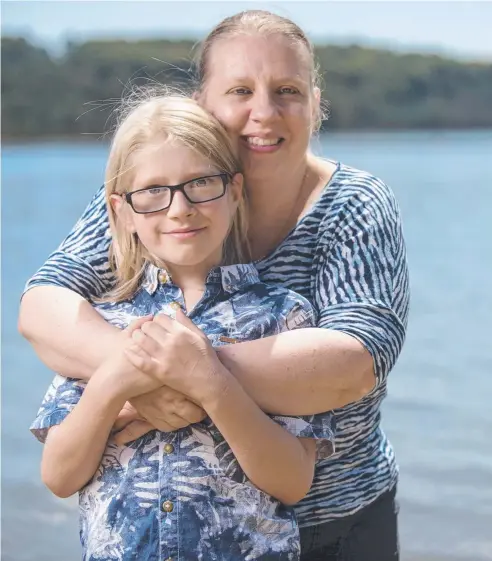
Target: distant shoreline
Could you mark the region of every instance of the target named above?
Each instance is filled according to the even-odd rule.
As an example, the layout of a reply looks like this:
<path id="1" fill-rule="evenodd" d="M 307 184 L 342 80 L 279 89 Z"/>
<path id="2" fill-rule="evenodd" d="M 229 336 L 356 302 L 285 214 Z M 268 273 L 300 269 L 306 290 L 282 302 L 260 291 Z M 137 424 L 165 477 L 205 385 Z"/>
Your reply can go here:
<path id="1" fill-rule="evenodd" d="M 46 138 L 68 138 L 83 142 L 101 138 L 116 121 L 121 101 L 134 90 L 150 85 L 171 87 L 190 92 L 196 85 L 189 57 L 196 45 L 192 41 L 163 39 L 152 41 L 96 40 L 72 44 L 63 58 L 56 58 L 22 37 L 5 37 L 1 39 L 2 53 L 2 127 L 5 141 L 26 142 Z M 322 92 L 322 110 L 329 118 L 322 123 L 325 130 L 359 132 L 441 129 L 446 130 L 479 129 L 492 126 L 490 103 L 492 97 L 491 64 L 454 61 L 437 55 L 409 54 L 354 45 L 344 47 L 326 44 L 315 46 Z M 88 139 L 76 135 L 87 133 Z"/>
<path id="2" fill-rule="evenodd" d="M 382 134 L 393 133 L 397 134 L 406 133 L 432 133 L 471 132 L 490 131 L 492 134 L 492 127 L 488 126 L 465 126 L 461 127 L 419 127 L 397 128 L 388 127 L 372 128 L 339 128 L 331 129 L 328 127 L 320 131 L 320 135 L 331 134 L 358 134 L 362 135 L 369 134 Z M 60 143 L 66 141 L 72 144 L 76 143 L 85 144 L 109 144 L 111 139 L 111 134 L 104 138 L 102 134 L 98 135 L 74 134 L 66 134 L 64 135 L 48 135 L 26 136 L 2 136 L 1 141 L 1 145 L 16 145 Z"/>

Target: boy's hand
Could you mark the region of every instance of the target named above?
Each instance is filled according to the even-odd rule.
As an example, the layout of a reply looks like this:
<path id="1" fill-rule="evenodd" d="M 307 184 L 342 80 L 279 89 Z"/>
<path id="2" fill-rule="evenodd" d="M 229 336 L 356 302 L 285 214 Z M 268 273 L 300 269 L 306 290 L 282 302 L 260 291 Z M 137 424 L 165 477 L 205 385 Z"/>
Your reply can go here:
<path id="1" fill-rule="evenodd" d="M 117 399 L 123 399 L 126 401 L 135 396 L 152 391 L 161 385 L 159 379 L 154 376 L 141 371 L 127 358 L 126 350 L 135 345 L 132 338 L 136 331 L 146 324 L 152 321 L 152 316 L 147 316 L 134 320 L 126 329 L 122 330 L 120 341 L 117 347 L 109 351 L 107 359 L 103 363 L 96 371 L 93 377 L 97 381 L 92 383 L 99 383 Z"/>
<path id="2" fill-rule="evenodd" d="M 203 406 L 208 400 L 212 400 L 226 389 L 229 373 L 224 369 L 207 337 L 182 311 L 178 309 L 175 320 L 164 314 L 159 314 L 150 322 L 146 322 L 132 334 L 133 345 L 125 350 L 126 355 L 136 368 L 158 381 L 158 385 L 166 385 L 188 397 L 191 401 Z"/>

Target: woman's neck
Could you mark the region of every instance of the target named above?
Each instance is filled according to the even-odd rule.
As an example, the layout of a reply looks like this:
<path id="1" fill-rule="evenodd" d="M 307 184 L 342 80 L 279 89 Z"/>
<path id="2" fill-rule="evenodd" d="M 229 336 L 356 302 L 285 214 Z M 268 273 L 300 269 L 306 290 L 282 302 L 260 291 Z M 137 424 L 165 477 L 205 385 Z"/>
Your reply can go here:
<path id="1" fill-rule="evenodd" d="M 330 176 L 330 168 L 313 156 L 309 156 L 294 168 L 291 166 L 268 177 L 259 178 L 247 176 L 246 180 L 249 200 L 249 239 L 254 260 L 261 259 L 270 253 L 287 235 L 316 200 Z"/>

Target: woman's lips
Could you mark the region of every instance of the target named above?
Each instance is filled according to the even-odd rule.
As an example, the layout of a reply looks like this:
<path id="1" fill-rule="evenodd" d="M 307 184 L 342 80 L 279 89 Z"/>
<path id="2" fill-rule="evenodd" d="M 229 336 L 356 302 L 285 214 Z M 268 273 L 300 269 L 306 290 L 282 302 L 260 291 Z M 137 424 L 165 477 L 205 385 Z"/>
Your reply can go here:
<path id="1" fill-rule="evenodd" d="M 248 149 L 254 152 L 259 153 L 270 153 L 278 151 L 282 144 L 284 139 L 280 137 L 267 139 L 265 138 L 249 136 L 240 137 L 241 139 Z"/>

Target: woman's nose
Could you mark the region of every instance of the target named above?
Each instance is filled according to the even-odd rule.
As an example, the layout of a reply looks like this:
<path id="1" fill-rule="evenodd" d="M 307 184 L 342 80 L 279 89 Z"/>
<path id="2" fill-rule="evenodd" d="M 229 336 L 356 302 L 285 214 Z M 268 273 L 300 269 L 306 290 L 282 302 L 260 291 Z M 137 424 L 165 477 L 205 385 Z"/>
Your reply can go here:
<path id="1" fill-rule="evenodd" d="M 268 92 L 258 92 L 252 96 L 251 103 L 251 112 L 250 114 L 252 119 L 258 122 L 268 122 L 274 120 L 278 117 L 278 108 L 272 95 Z"/>

